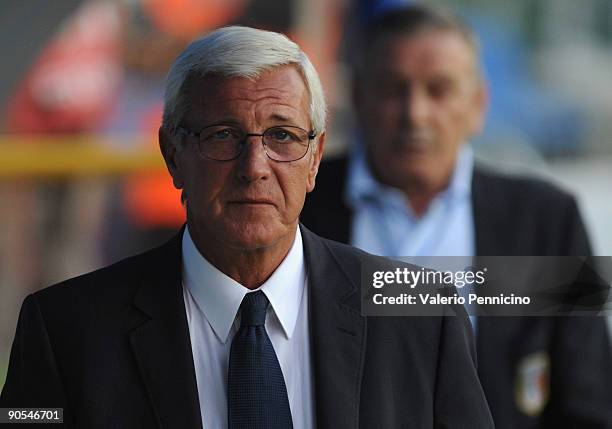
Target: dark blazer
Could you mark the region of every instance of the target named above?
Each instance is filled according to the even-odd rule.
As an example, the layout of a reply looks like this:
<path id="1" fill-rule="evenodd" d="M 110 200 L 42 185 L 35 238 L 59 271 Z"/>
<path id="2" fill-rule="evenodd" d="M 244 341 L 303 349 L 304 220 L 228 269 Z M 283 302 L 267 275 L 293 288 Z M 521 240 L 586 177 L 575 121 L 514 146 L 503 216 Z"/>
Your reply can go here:
<path id="1" fill-rule="evenodd" d="M 479 318 L 477 341 L 479 373 L 497 428 L 612 428 L 612 357 L 604 318 L 499 318 Z M 548 183 L 533 179 L 502 176 L 478 167 L 474 171 L 472 183 L 472 198 L 477 255 L 496 256 L 575 256 L 590 255 L 591 251 L 586 232 L 573 197 Z M 308 197 L 300 220 L 321 236 L 349 243 L 353 212 L 344 202 L 347 160 L 343 158 L 325 162 L 320 168 L 315 189 Z M 517 403 L 517 383 L 523 376 L 521 372 L 527 359 L 533 356 L 547 356 L 550 360 L 550 399 L 542 412 L 532 416 L 522 412 Z"/>
<path id="2" fill-rule="evenodd" d="M 8 377 L 0 399 L 0 407 L 64 407 L 68 427 L 91 428 L 202 428 L 197 388 L 181 285 L 181 238 L 180 234 L 164 246 L 30 295 L 23 304 L 11 355 Z M 309 303 L 317 428 L 489 428 L 493 425 L 477 375 L 473 359 L 474 352 L 467 317 L 462 308 L 454 308 L 460 314 L 455 317 L 366 318 L 360 315 L 360 258 L 374 258 L 382 264 L 390 264 L 388 260 L 366 254 L 354 248 L 323 239 L 302 228 L 306 262 L 309 274 Z"/>

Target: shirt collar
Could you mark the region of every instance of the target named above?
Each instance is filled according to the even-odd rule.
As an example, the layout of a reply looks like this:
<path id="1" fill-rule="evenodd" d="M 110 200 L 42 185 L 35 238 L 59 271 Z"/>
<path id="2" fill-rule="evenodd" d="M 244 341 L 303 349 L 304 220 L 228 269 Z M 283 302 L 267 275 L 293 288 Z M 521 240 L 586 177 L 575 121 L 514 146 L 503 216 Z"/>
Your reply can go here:
<path id="1" fill-rule="evenodd" d="M 182 238 L 183 268 L 183 284 L 188 290 L 220 341 L 226 343 L 244 295 L 252 291 L 243 286 L 222 272 L 205 259 L 199 252 L 192 240 L 187 226 Z M 296 324 L 306 283 L 306 269 L 304 259 L 302 237 L 298 227 L 295 238 L 288 254 L 271 276 L 258 290 L 262 290 L 270 302 L 272 312 L 268 311 L 268 318 L 273 312 L 278 319 L 287 339 L 291 338 Z"/>
<path id="2" fill-rule="evenodd" d="M 355 208 L 368 201 L 395 201 L 403 205 L 407 203 L 404 194 L 397 189 L 380 183 L 374 177 L 367 163 L 365 145 L 359 141 L 349 155 L 347 178 L 347 185 L 344 197 L 348 205 Z M 461 145 L 453 173 L 449 185 L 443 194 L 444 198 L 452 198 L 469 197 L 471 193 L 471 186 L 474 160 L 472 146 L 466 143 Z"/>
<path id="3" fill-rule="evenodd" d="M 451 179 L 448 191 L 453 197 L 463 197 L 471 195 L 471 188 L 474 163 L 474 153 L 471 145 L 467 143 L 463 143 L 459 149 L 456 164 Z"/>

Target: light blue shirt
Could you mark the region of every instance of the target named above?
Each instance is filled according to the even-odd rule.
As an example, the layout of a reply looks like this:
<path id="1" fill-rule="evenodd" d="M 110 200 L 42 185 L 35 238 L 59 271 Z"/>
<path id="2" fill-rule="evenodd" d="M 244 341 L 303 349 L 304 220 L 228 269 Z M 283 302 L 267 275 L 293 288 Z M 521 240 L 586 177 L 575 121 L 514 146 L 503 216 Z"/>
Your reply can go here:
<path id="1" fill-rule="evenodd" d="M 348 205 L 353 209 L 354 215 L 351 227 L 351 244 L 373 254 L 391 257 L 413 256 L 420 257 L 419 261 L 423 261 L 422 257 L 456 256 L 471 257 L 475 255 L 475 238 L 471 188 L 474 160 L 472 148 L 467 144 L 462 145 L 458 154 L 456 165 L 447 188 L 433 199 L 427 209 L 420 217 L 415 215 L 407 198 L 400 190 L 380 183 L 374 178 L 367 164 L 364 146 L 361 144 L 350 153 L 346 192 L 344 196 Z M 443 269 L 449 267 L 436 267 L 433 258 L 431 264 L 424 264 L 431 268 Z M 459 291 L 463 296 L 470 289 L 466 287 Z M 470 265 L 470 260 L 465 259 L 465 266 Z M 476 321 L 475 317 L 471 317 L 474 328 Z"/>
<path id="2" fill-rule="evenodd" d="M 471 185 L 473 169 L 473 152 L 470 146 L 466 144 L 459 151 L 456 166 L 447 189 L 434 198 L 422 216 L 417 217 L 411 208 L 410 203 L 400 190 L 381 184 L 374 178 L 367 165 L 365 151 L 361 145 L 353 151 L 349 162 L 348 177 L 345 197 L 347 204 L 354 210 L 354 219 L 351 229 L 351 244 L 363 249 L 371 253 L 386 256 L 473 256 L 475 251 L 474 224 L 471 197 Z"/>

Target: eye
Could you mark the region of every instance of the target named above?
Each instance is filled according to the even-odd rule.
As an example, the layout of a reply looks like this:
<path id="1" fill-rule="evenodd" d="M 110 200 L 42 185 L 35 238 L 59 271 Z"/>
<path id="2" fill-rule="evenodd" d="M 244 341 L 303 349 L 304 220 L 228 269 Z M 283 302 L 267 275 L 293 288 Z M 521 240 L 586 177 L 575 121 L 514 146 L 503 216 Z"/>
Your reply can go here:
<path id="1" fill-rule="evenodd" d="M 295 134 L 288 130 L 283 128 L 272 128 L 266 132 L 267 137 L 275 142 L 282 143 L 288 143 L 300 140 Z"/>
<path id="2" fill-rule="evenodd" d="M 439 79 L 429 83 L 427 88 L 429 95 L 433 98 L 438 99 L 442 99 L 448 96 L 454 92 L 455 88 L 454 84 L 448 80 L 443 80 Z"/>
<path id="3" fill-rule="evenodd" d="M 201 140 L 209 142 L 216 142 L 231 141 L 240 140 L 241 136 L 241 132 L 229 126 L 212 126 L 204 129 L 201 133 Z"/>
<path id="4" fill-rule="evenodd" d="M 214 132 L 214 133 L 210 136 L 216 140 L 225 140 L 233 138 L 235 138 L 237 134 L 234 130 L 227 128 L 219 130 L 218 130 Z"/>

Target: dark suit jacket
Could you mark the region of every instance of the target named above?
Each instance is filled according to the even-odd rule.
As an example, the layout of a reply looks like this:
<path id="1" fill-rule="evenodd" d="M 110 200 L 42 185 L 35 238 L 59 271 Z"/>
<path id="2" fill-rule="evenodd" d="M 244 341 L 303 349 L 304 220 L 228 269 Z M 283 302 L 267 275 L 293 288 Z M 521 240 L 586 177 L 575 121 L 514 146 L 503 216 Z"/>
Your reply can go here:
<path id="1" fill-rule="evenodd" d="M 479 373 L 497 428 L 612 428 L 612 357 L 604 318 L 496 318 L 479 318 L 477 341 Z M 502 176 L 478 167 L 474 170 L 472 185 L 472 198 L 477 255 L 496 256 L 574 256 L 591 255 L 591 249 L 574 197 L 541 180 Z M 343 158 L 326 162 L 320 167 L 315 190 L 308 196 L 301 218 L 304 224 L 322 236 L 345 243 L 349 242 L 353 213 L 344 201 L 347 161 Z M 520 411 L 516 401 L 517 385 L 524 359 L 542 353 L 550 357 L 550 400 L 542 413 L 536 416 L 529 416 Z"/>
<path id="2" fill-rule="evenodd" d="M 201 422 L 197 388 L 181 285 L 181 234 L 164 246 L 97 271 L 40 291 L 28 297 L 23 304 L 11 355 L 8 377 L 0 399 L 0 407 L 64 407 L 69 426 L 83 428 L 201 428 Z M 467 316 L 461 307 L 457 317 L 366 318 L 360 315 L 360 258 L 376 258 L 383 265 L 390 262 L 344 245 L 323 239 L 302 228 L 306 262 L 309 274 L 309 303 L 317 428 L 486 428 L 494 427 L 477 377 Z"/>

